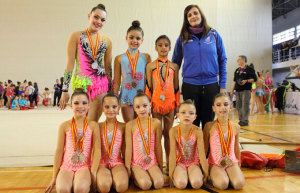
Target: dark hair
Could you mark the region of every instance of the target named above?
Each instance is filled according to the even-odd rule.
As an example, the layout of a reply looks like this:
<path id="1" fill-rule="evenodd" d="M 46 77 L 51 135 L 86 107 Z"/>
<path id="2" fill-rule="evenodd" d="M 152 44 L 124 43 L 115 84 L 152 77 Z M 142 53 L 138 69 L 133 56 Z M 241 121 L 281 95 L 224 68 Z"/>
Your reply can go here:
<path id="1" fill-rule="evenodd" d="M 32 86 L 32 82 L 30 80 L 28 83 L 29 86 Z"/>
<path id="2" fill-rule="evenodd" d="M 83 90 L 85 89 L 80 88 L 76 88 L 71 96 L 71 103 L 73 99 L 75 96 L 83 95 L 87 97 L 86 98 L 88 99 L 89 102 L 89 98 L 88 94 Z"/>
<path id="3" fill-rule="evenodd" d="M 223 97 L 227 98 L 230 102 L 231 103 L 232 103 L 231 99 L 227 93 L 220 93 L 216 94 L 213 100 L 213 106 L 214 104 L 216 99 L 222 97 Z"/>
<path id="4" fill-rule="evenodd" d="M 102 99 L 102 105 L 104 103 L 104 99 L 106 98 L 113 97 L 111 98 L 116 98 L 117 100 L 119 105 L 119 98 L 115 95 L 111 93 L 109 93 L 105 95 Z"/>
<path id="5" fill-rule="evenodd" d="M 38 88 L 38 86 L 37 82 L 34 82 L 34 88 Z"/>
<path id="6" fill-rule="evenodd" d="M 18 86 L 20 84 L 22 83 L 19 81 L 17 81 Z"/>
<path id="7" fill-rule="evenodd" d="M 240 55 L 239 57 L 243 58 L 247 64 L 247 57 L 244 55 Z"/>
<path id="8" fill-rule="evenodd" d="M 49 88 L 45 87 L 45 91 L 49 90 Z"/>
<path id="9" fill-rule="evenodd" d="M 63 83 L 64 79 L 64 77 L 61 77 L 60 80 L 61 83 Z"/>
<path id="10" fill-rule="evenodd" d="M 170 47 L 171 46 L 171 42 L 167 35 L 162 35 L 160 36 L 156 39 L 155 44 L 156 45 L 158 41 L 162 39 L 166 39 L 169 43 Z"/>
<path id="11" fill-rule="evenodd" d="M 206 18 L 202 11 L 201 10 L 198 5 L 192 5 L 194 4 L 187 6 L 184 11 L 184 16 L 183 23 L 180 34 L 181 40 L 182 42 L 186 42 L 191 39 L 192 39 L 192 33 L 189 28 L 190 26 L 190 25 L 187 19 L 187 15 L 190 10 L 195 7 L 198 9 L 201 16 L 201 20 L 200 26 L 203 27 L 203 37 L 205 37 L 208 33 L 210 29 L 210 27 L 207 23 Z"/>
<path id="12" fill-rule="evenodd" d="M 271 71 L 267 70 L 266 71 L 265 73 L 269 73 Z"/>
<path id="13" fill-rule="evenodd" d="M 28 82 L 27 81 L 26 78 L 23 82 L 24 83 Z"/>
<path id="14" fill-rule="evenodd" d="M 97 6 L 93 7 L 90 13 L 91 13 L 97 9 L 99 9 L 105 12 L 106 12 L 105 6 L 102 4 L 98 4 Z"/>
<path id="15" fill-rule="evenodd" d="M 185 100 L 184 102 L 180 103 L 179 109 L 182 105 L 191 105 L 195 107 L 196 108 L 194 103 L 193 100 L 189 99 Z"/>
<path id="16" fill-rule="evenodd" d="M 8 80 L 8 84 L 12 83 L 12 81 L 10 80 Z"/>
<path id="17" fill-rule="evenodd" d="M 146 97 L 150 103 L 150 100 L 146 94 L 145 94 L 143 90 L 139 89 L 138 91 L 137 89 L 137 93 L 134 98 L 133 101 L 137 98 L 142 97 Z"/>
<path id="18" fill-rule="evenodd" d="M 250 67 L 253 69 L 254 69 L 254 64 L 252 63 L 250 63 L 249 66 Z"/>
<path id="19" fill-rule="evenodd" d="M 138 20 L 134 20 L 136 21 L 133 21 L 131 26 L 128 28 L 127 33 L 127 34 L 131 31 L 135 30 L 141 32 L 142 36 L 143 37 L 144 37 L 144 33 L 142 28 L 140 26 L 140 22 Z"/>

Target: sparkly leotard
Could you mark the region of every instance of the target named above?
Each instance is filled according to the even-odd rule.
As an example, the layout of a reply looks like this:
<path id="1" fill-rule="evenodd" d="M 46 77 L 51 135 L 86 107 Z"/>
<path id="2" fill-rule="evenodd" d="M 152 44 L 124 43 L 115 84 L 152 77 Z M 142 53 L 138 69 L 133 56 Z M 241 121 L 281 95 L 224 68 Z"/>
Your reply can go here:
<path id="1" fill-rule="evenodd" d="M 177 164 L 187 169 L 191 166 L 197 164 L 195 165 L 200 165 L 199 156 L 197 145 L 197 140 L 195 136 L 191 135 L 187 142 L 183 136 L 181 136 L 181 144 L 179 144 L 178 139 L 177 137 L 176 140 L 176 157 L 180 156 L 182 149 L 183 145 L 186 144 L 183 152 L 181 156 L 181 158 Z"/>
<path id="2" fill-rule="evenodd" d="M 151 162 L 149 164 L 146 162 L 147 154 L 144 146 L 143 141 L 138 128 L 136 128 L 132 136 L 133 155 L 131 163 L 131 166 L 137 166 L 145 170 L 147 170 L 154 165 L 157 164 L 157 160 L 155 154 L 155 134 L 152 130 L 151 133 L 150 146 L 150 150 L 149 157 L 151 158 Z M 146 143 L 147 145 L 148 143 L 148 129 L 146 129 L 143 133 Z"/>
<path id="3" fill-rule="evenodd" d="M 76 65 L 75 74 L 72 78 L 72 88 L 73 90 L 77 88 L 83 88 L 88 94 L 90 99 L 94 99 L 98 95 L 107 92 L 108 88 L 108 80 L 105 72 L 103 60 L 107 47 L 105 39 L 99 40 L 99 44 L 96 57 L 94 60 L 92 51 L 87 34 L 86 32 L 83 32 L 80 37 L 80 41 L 77 48 Z"/>
<path id="4" fill-rule="evenodd" d="M 104 130 L 101 131 L 101 154 L 100 165 L 105 167 L 108 168 L 112 168 L 118 165 L 123 164 L 124 164 L 124 162 L 121 157 L 121 151 L 123 138 L 122 137 L 122 132 L 118 129 L 117 128 L 116 133 L 114 143 L 112 150 L 111 156 L 109 159 L 109 155 L 106 146 L 105 141 Z M 113 130 L 111 131 L 107 131 L 107 138 L 109 146 L 109 148 L 112 140 L 113 133 Z"/>
<path id="5" fill-rule="evenodd" d="M 137 94 L 137 90 L 144 90 L 145 88 L 145 79 L 146 63 L 147 63 L 145 54 L 144 53 L 140 53 L 137 63 L 136 68 L 135 77 L 133 80 L 132 75 L 131 65 L 127 56 L 126 53 L 121 55 L 121 69 L 123 81 L 122 84 L 120 96 L 120 103 L 123 104 L 129 105 L 133 105 L 133 99 L 136 94 Z M 135 89 L 132 85 L 136 86 Z M 134 83 L 134 84 L 131 83 L 135 82 Z"/>
<path id="6" fill-rule="evenodd" d="M 85 168 L 90 168 L 91 166 L 91 159 L 92 139 L 92 130 L 88 127 L 87 127 L 85 135 L 83 142 L 83 150 L 82 154 L 84 155 L 86 159 L 85 162 L 81 162 L 73 163 L 71 160 L 72 156 L 75 154 L 72 136 L 72 132 L 71 128 L 66 132 L 65 143 L 64 153 L 62 163 L 60 169 L 65 169 L 71 171 L 75 174 L 78 170 Z M 83 129 L 78 129 L 78 135 L 82 137 L 83 131 Z"/>
<path id="7" fill-rule="evenodd" d="M 222 156 L 222 151 L 219 132 L 218 130 L 215 130 L 214 134 L 210 137 L 210 153 L 208 159 L 208 164 L 211 165 L 215 165 L 219 167 L 223 167 L 220 164 L 221 160 L 225 157 Z M 230 146 L 230 150 L 229 157 L 231 160 L 233 164 L 238 163 L 238 159 L 237 159 L 234 151 L 235 147 L 235 136 L 233 133 Z M 228 130 L 224 135 L 225 141 L 227 141 L 228 134 Z M 225 169 L 227 168 L 226 166 Z"/>
<path id="8" fill-rule="evenodd" d="M 266 87 L 265 88 L 265 92 L 268 93 L 271 91 L 272 85 L 273 84 L 271 78 L 270 77 L 266 77 L 265 79 L 265 83 Z"/>

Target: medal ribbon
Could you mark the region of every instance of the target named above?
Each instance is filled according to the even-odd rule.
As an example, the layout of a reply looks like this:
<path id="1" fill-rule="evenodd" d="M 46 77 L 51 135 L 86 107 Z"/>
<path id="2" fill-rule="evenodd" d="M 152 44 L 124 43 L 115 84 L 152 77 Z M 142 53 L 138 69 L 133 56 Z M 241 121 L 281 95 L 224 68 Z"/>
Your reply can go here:
<path id="1" fill-rule="evenodd" d="M 182 148 L 180 155 L 176 158 L 176 162 L 179 162 L 180 161 L 186 145 L 188 140 L 189 140 L 190 137 L 193 131 L 194 128 L 193 125 L 189 133 L 185 143 Z M 181 139 L 180 126 L 178 125 L 177 134 L 178 142 L 181 146 Z"/>
<path id="2" fill-rule="evenodd" d="M 104 133 L 106 148 L 110 159 L 112 151 L 115 139 L 116 132 L 117 128 L 117 120 L 115 123 L 113 134 L 113 136 L 111 141 L 110 148 L 108 144 L 107 133 L 107 121 L 105 121 L 104 126 Z"/>
<path id="3" fill-rule="evenodd" d="M 136 67 L 140 52 L 138 51 L 137 53 L 134 61 L 131 60 L 130 54 L 128 50 L 126 52 L 128 58 L 131 65 L 132 75 L 132 79 L 136 78 L 135 77 Z"/>
<path id="4" fill-rule="evenodd" d="M 156 62 L 157 72 L 158 77 L 160 82 L 160 84 L 163 88 L 161 81 L 159 71 L 160 71 L 159 68 L 159 60 L 161 60 L 161 58 L 158 58 Z M 169 65 L 169 60 L 167 60 L 167 64 L 165 77 L 164 81 L 165 79 L 165 82 L 168 76 L 169 71 L 169 67 L 170 63 Z"/>
<path id="5" fill-rule="evenodd" d="M 94 48 L 92 40 L 89 32 L 87 28 L 86 31 L 90 44 L 91 47 L 94 60 L 96 59 L 97 55 L 97 54 L 99 43 L 100 36 L 98 32 L 97 34 L 96 45 L 96 47 Z"/>
<path id="6" fill-rule="evenodd" d="M 143 133 L 140 122 L 139 118 L 137 118 L 138 127 L 140 132 L 140 134 L 142 138 L 144 147 L 147 154 L 148 156 L 150 153 L 150 148 L 151 132 L 151 119 L 149 115 L 148 122 L 148 148 L 143 134 Z"/>
<path id="7" fill-rule="evenodd" d="M 229 158 L 230 148 L 230 144 L 232 139 L 233 131 L 232 133 L 232 129 L 229 119 L 228 122 L 228 135 L 227 142 L 225 142 L 224 134 L 223 133 L 222 129 L 218 120 L 217 119 L 217 123 L 220 137 L 221 146 L 222 150 L 222 156 L 225 157 L 227 155 Z"/>
<path id="8" fill-rule="evenodd" d="M 83 150 L 83 142 L 85 135 L 88 123 L 87 118 L 85 118 L 84 123 L 83 135 L 82 135 L 81 139 L 78 139 L 78 135 L 76 126 L 74 116 L 72 119 L 71 125 L 72 131 L 72 135 L 74 150 L 76 152 L 78 144 L 79 144 L 81 153 Z"/>

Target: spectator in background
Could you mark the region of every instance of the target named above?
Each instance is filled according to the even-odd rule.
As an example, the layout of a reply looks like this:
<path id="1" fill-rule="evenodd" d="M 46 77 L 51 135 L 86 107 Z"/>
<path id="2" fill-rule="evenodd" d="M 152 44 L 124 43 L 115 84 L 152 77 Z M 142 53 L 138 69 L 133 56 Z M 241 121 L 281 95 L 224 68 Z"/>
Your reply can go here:
<path id="1" fill-rule="evenodd" d="M 49 88 L 46 87 L 44 92 L 43 95 L 44 101 L 43 102 L 45 106 L 47 106 L 51 105 L 52 101 L 52 96 L 50 91 Z"/>
<path id="2" fill-rule="evenodd" d="M 60 80 L 60 92 L 58 100 L 58 104 L 59 103 L 62 93 L 62 89 L 64 78 L 65 77 L 61 77 Z"/>
<path id="3" fill-rule="evenodd" d="M 14 96 L 14 87 L 11 80 L 8 80 L 7 88 L 6 90 L 7 104 L 6 102 L 7 108 L 10 108 L 10 106 Z"/>
<path id="4" fill-rule="evenodd" d="M 12 102 L 11 109 L 14 110 L 20 110 L 19 101 L 19 97 L 17 94 L 13 99 L 12 97 Z"/>
<path id="5" fill-rule="evenodd" d="M 54 87 L 54 95 L 53 106 L 57 106 L 55 105 L 59 106 L 59 103 L 61 91 L 61 84 L 59 83 L 59 79 L 56 79 L 56 84 L 55 82 L 53 89 Z M 58 99 L 57 101 L 56 103 L 56 99 Z"/>
<path id="6" fill-rule="evenodd" d="M 24 80 L 23 83 L 20 84 L 19 88 L 19 92 L 15 94 L 17 94 L 20 95 L 25 92 L 25 89 L 27 86 L 26 82 L 27 84 L 27 80 Z"/>
<path id="7" fill-rule="evenodd" d="M 0 108 L 3 108 L 4 102 L 4 96 L 5 90 L 3 86 L 3 82 L 0 82 Z"/>
<path id="8" fill-rule="evenodd" d="M 287 60 L 288 46 L 286 42 L 282 42 L 281 45 L 280 49 L 281 53 L 280 56 L 281 54 L 281 60 L 283 63 L 283 61 Z"/>
<path id="9" fill-rule="evenodd" d="M 19 88 L 21 84 L 21 82 L 17 81 L 17 84 L 14 91 L 16 95 L 19 95 Z"/>
<path id="10" fill-rule="evenodd" d="M 33 100 L 35 103 L 35 108 L 39 107 L 38 106 L 38 99 L 39 95 L 38 90 L 38 85 L 35 81 L 34 83 L 34 87 Z"/>
<path id="11" fill-rule="evenodd" d="M 28 91 L 30 104 L 33 108 L 32 104 L 33 106 L 33 97 L 35 88 L 33 86 L 31 81 L 29 81 L 28 84 Z"/>

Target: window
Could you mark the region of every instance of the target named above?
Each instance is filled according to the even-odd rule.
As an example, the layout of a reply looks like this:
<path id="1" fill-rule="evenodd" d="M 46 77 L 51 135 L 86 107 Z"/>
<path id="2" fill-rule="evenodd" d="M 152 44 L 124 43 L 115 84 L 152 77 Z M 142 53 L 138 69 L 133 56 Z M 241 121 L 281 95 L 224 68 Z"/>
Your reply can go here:
<path id="1" fill-rule="evenodd" d="M 297 28 L 297 33 L 296 37 L 299 37 L 300 35 L 300 25 L 299 25 L 295 28 Z"/>
<path id="2" fill-rule="evenodd" d="M 279 43 L 290 40 L 295 38 L 295 27 L 288 29 L 279 33 L 273 35 L 273 45 L 279 44 Z M 298 35 L 298 31 L 300 36 L 300 25 L 298 26 L 297 27 L 297 33 Z"/>

